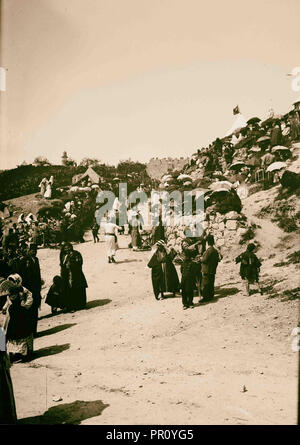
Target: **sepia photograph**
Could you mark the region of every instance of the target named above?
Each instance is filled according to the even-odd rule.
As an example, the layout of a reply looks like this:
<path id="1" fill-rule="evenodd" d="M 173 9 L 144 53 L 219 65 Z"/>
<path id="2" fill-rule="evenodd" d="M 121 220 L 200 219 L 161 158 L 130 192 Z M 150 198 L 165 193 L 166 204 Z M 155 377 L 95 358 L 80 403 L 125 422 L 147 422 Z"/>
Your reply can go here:
<path id="1" fill-rule="evenodd" d="M 300 0 L 12 0 L 0 0 L 0 428 L 48 425 L 96 426 L 104 439 L 137 442 L 157 440 L 200 440 L 200 426 L 300 426 L 299 400 L 300 300 Z"/>

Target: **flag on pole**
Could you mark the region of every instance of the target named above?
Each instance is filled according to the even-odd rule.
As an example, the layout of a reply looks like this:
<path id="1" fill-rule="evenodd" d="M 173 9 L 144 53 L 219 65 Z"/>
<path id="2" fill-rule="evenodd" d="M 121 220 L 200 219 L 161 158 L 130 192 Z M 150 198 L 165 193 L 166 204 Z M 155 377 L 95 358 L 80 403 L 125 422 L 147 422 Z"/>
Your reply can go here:
<path id="1" fill-rule="evenodd" d="M 233 110 L 233 114 L 235 115 L 240 113 L 239 106 L 237 105 Z"/>

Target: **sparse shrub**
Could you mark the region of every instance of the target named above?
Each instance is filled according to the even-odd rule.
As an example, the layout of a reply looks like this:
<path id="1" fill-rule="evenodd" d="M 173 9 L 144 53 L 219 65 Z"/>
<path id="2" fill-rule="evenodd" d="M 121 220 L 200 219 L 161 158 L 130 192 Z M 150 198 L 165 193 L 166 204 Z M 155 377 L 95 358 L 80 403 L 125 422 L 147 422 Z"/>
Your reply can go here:
<path id="1" fill-rule="evenodd" d="M 299 250 L 292 253 L 287 256 L 287 261 L 282 261 L 273 265 L 275 267 L 282 267 L 291 264 L 299 264 L 300 262 L 300 250 Z"/>
<path id="2" fill-rule="evenodd" d="M 288 233 L 296 231 L 298 228 L 298 227 L 294 219 L 286 217 L 279 217 L 275 220 L 278 222 L 278 226 L 284 231 Z"/>
<path id="3" fill-rule="evenodd" d="M 287 257 L 289 261 L 289 263 L 296 264 L 300 263 L 300 250 L 296 251 L 288 255 L 288 257 Z"/>
<path id="4" fill-rule="evenodd" d="M 241 237 L 239 244 L 243 245 L 252 239 L 254 239 L 255 235 L 256 226 L 255 224 L 251 224 L 251 225 L 247 230 Z"/>

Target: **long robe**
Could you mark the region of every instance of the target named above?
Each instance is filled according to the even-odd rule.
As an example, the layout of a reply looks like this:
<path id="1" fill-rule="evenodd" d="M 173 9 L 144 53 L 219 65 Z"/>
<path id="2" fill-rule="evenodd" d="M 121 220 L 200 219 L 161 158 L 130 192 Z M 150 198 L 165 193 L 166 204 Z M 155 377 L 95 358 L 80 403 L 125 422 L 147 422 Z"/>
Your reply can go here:
<path id="1" fill-rule="evenodd" d="M 133 248 L 137 248 L 141 247 L 141 238 L 139 230 L 139 227 L 132 227 L 131 230 L 131 244 Z"/>
<path id="2" fill-rule="evenodd" d="M 154 245 L 157 241 L 161 240 L 165 241 L 165 229 L 161 222 L 158 225 L 153 227 L 152 232 L 152 245 Z"/>
<path id="3" fill-rule="evenodd" d="M 73 251 L 68 254 L 61 256 L 61 276 L 63 283 L 63 288 L 64 306 L 69 310 L 76 310 L 83 309 L 86 305 L 86 288 L 88 287 L 86 279 L 84 274 L 82 270 L 82 266 L 83 262 L 82 255 L 77 251 Z"/>
<path id="4" fill-rule="evenodd" d="M 173 293 L 178 292 L 180 288 L 178 276 L 176 269 L 172 261 L 173 257 L 174 257 L 172 253 L 168 254 L 165 252 L 158 250 L 156 250 L 148 263 L 148 267 L 151 268 L 152 284 L 155 297 L 157 300 L 160 293 L 167 292 Z"/>
<path id="5" fill-rule="evenodd" d="M 32 306 L 30 310 L 30 314 L 32 322 L 32 331 L 35 335 L 37 330 L 38 316 L 38 312 L 41 302 L 41 290 L 42 284 L 40 267 L 38 257 L 27 257 L 22 260 L 20 267 L 20 274 L 22 278 L 22 284 L 32 293 L 33 301 Z"/>
<path id="6" fill-rule="evenodd" d="M 13 387 L 10 374 L 10 364 L 8 356 L 6 352 L 0 350 L 0 424 L 17 424 L 17 418 Z"/>
<path id="7" fill-rule="evenodd" d="M 14 354 L 19 354 L 26 356 L 32 352 L 33 350 L 32 319 L 30 311 L 33 303 L 32 295 L 30 291 L 22 286 L 20 286 L 19 296 L 14 301 L 10 302 L 7 313 L 6 318 L 7 331 L 6 335 L 7 341 L 7 351 Z"/>
<path id="8" fill-rule="evenodd" d="M 202 289 L 202 295 L 204 300 L 211 300 L 214 296 L 214 287 L 216 270 L 220 259 L 220 255 L 217 249 L 216 250 L 213 246 L 209 246 L 205 252 L 202 258 L 202 281 L 201 285 Z"/>
<path id="9" fill-rule="evenodd" d="M 189 307 L 192 305 L 193 301 L 194 290 L 196 283 L 196 278 L 197 272 L 196 265 L 191 258 L 186 257 L 183 262 L 181 266 L 181 275 L 182 273 L 181 281 L 182 299 L 182 303 L 184 307 Z"/>

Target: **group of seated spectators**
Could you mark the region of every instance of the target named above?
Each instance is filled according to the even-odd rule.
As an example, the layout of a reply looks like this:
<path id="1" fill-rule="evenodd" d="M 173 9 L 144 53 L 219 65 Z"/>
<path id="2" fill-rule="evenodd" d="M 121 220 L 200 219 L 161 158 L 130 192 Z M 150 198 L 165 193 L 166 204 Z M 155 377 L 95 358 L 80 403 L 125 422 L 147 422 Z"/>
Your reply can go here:
<path id="1" fill-rule="evenodd" d="M 300 140 L 300 111 L 299 107 L 300 103 L 296 103 L 292 111 L 281 117 L 271 116 L 263 122 L 258 118 L 249 119 L 247 126 L 238 129 L 230 135 L 222 139 L 218 138 L 207 147 L 198 150 L 191 158 L 189 162 L 185 167 L 185 172 L 189 173 L 196 169 L 202 170 L 204 176 L 210 177 L 213 173 L 217 171 L 227 176 L 238 171 L 244 173 L 250 183 L 257 181 L 257 177 L 256 173 L 260 170 L 266 170 L 271 163 L 279 161 L 285 162 L 293 156 L 289 149 L 292 143 Z M 282 146 L 286 148 L 277 149 L 276 146 Z M 232 164 L 240 162 L 242 163 L 235 166 Z"/>

